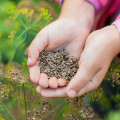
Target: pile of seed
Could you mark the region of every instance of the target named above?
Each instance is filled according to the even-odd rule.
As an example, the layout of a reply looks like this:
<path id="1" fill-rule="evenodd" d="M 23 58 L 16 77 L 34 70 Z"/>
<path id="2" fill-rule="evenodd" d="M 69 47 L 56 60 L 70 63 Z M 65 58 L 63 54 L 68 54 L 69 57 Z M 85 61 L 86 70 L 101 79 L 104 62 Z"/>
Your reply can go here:
<path id="1" fill-rule="evenodd" d="M 40 61 L 39 67 L 40 65 L 40 71 L 43 73 L 45 73 L 49 76 L 47 77 L 52 77 L 63 78 L 69 82 L 71 79 L 76 73 L 79 67 L 78 62 L 78 60 L 69 55 L 69 54 L 64 51 L 66 50 L 59 50 L 55 51 L 44 51 L 41 53 L 39 58 L 38 61 Z"/>

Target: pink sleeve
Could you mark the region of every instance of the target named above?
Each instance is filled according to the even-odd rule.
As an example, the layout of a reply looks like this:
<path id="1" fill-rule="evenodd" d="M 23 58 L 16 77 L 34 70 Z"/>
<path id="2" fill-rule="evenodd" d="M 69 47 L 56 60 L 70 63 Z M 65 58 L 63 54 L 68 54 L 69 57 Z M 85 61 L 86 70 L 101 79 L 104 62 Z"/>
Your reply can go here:
<path id="1" fill-rule="evenodd" d="M 56 2 L 58 2 L 62 7 L 63 0 L 56 0 Z"/>
<path id="2" fill-rule="evenodd" d="M 96 11 L 98 11 L 105 6 L 108 2 L 108 0 L 85 0 L 89 2 L 95 7 Z M 58 2 L 61 6 L 63 1 L 64 0 L 56 0 L 56 2 Z"/>
<path id="3" fill-rule="evenodd" d="M 108 0 L 98 0 L 102 8 L 103 7 L 108 3 Z"/>
<path id="4" fill-rule="evenodd" d="M 97 12 L 101 9 L 107 5 L 108 1 L 109 0 L 86 0 L 89 2 L 94 6 Z"/>
<path id="5" fill-rule="evenodd" d="M 116 22 L 111 23 L 114 24 L 118 29 L 120 33 L 120 14 L 115 21 Z"/>

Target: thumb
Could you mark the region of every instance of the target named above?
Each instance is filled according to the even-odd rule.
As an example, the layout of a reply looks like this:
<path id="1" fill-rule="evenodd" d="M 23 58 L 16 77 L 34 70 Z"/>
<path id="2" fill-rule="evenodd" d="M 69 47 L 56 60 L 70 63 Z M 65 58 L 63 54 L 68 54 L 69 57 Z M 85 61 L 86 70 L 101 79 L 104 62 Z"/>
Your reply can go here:
<path id="1" fill-rule="evenodd" d="M 47 45 L 48 44 L 46 35 L 43 34 L 43 36 L 40 32 L 35 38 L 31 44 L 28 49 L 28 58 L 27 65 L 30 67 L 36 64 L 38 58 L 41 51 L 42 52 L 44 50 Z"/>
<path id="2" fill-rule="evenodd" d="M 78 93 L 91 79 L 98 70 L 99 70 L 96 64 L 93 62 L 89 60 L 84 61 L 86 62 L 81 63 L 78 71 L 74 77 L 72 79 L 69 84 L 67 88 L 67 95 L 70 97 L 76 97 Z"/>

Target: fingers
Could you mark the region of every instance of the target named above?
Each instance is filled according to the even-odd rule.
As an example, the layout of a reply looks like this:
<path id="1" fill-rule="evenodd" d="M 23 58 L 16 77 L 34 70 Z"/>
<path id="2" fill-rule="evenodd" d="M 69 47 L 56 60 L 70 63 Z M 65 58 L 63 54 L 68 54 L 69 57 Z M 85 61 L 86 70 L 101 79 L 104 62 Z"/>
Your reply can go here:
<path id="1" fill-rule="evenodd" d="M 104 68 L 106 69 L 102 68 L 104 69 L 98 71 L 92 78 L 93 79 L 89 80 L 87 84 L 81 89 L 75 97 L 81 96 L 86 93 L 94 90 L 98 87 L 104 78 L 105 75 L 108 69 Z M 44 89 L 38 86 L 36 89 L 38 93 L 40 93 L 42 96 L 47 97 L 68 97 L 67 92 L 67 87 L 59 88 L 55 89 L 47 88 L 49 89 Z"/>
<path id="2" fill-rule="evenodd" d="M 66 85 L 66 80 L 65 80 L 61 78 L 57 79 L 56 77 L 51 77 L 49 80 L 48 77 L 46 74 L 42 73 L 41 73 L 40 77 L 39 84 L 42 88 L 48 88 L 48 87 L 52 88 L 56 88 L 59 87 L 57 86 L 62 87 Z"/>
<path id="3" fill-rule="evenodd" d="M 33 83 L 38 83 L 38 82 L 40 79 L 40 69 L 38 65 L 37 60 L 41 51 L 47 46 L 47 40 L 45 36 L 43 34 L 42 37 L 40 33 L 39 33 L 29 47 L 28 52 L 28 59 L 27 64 L 29 67 L 30 78 Z"/>
<path id="4" fill-rule="evenodd" d="M 49 87 L 53 88 L 57 88 L 58 86 L 58 82 L 56 77 L 51 77 L 49 80 Z"/>
<path id="5" fill-rule="evenodd" d="M 47 97 L 67 97 L 66 88 L 67 87 L 62 87 L 66 85 L 66 81 L 64 79 L 60 78 L 59 77 L 58 81 L 56 77 L 51 77 L 48 81 L 48 78 L 46 74 L 42 73 L 41 75 L 40 82 L 38 83 L 41 85 L 36 88 L 36 91 L 42 95 L 42 96 Z M 51 88 L 46 87 L 48 86 Z M 47 82 L 47 86 L 46 84 Z M 59 85 L 59 89 L 58 87 Z"/>
<path id="6" fill-rule="evenodd" d="M 44 35 L 41 34 L 43 33 L 39 33 L 35 38 L 31 44 L 28 49 L 28 59 L 27 64 L 28 66 L 32 66 L 36 63 L 40 53 L 47 45 L 48 44 L 47 41 L 47 37 Z"/>
<path id="7" fill-rule="evenodd" d="M 78 96 L 82 96 L 84 94 L 94 90 L 99 86 L 104 78 L 105 75 L 107 70 L 106 71 L 104 70 L 100 70 L 99 72 L 95 74 L 93 78 L 89 81 L 87 85 L 85 86 L 79 91 Z"/>
<path id="8" fill-rule="evenodd" d="M 80 67 L 77 73 L 70 82 L 68 86 L 67 93 L 69 97 L 76 97 L 78 93 L 89 81 L 90 80 L 91 80 L 94 75 L 94 74 L 98 72 L 99 68 L 97 64 L 97 63 L 94 62 L 94 60 L 87 60 L 83 62 L 80 64 Z"/>
<path id="9" fill-rule="evenodd" d="M 38 65 L 38 61 L 34 66 L 30 67 L 29 66 L 30 79 L 33 83 L 38 83 L 40 79 L 40 69 Z"/>
<path id="10" fill-rule="evenodd" d="M 49 83 L 47 75 L 43 73 L 41 73 L 40 76 L 39 85 L 44 88 L 48 88 L 48 85 Z"/>
<path id="11" fill-rule="evenodd" d="M 59 78 L 58 81 L 58 86 L 62 87 L 66 85 L 66 80 L 62 78 Z"/>
<path id="12" fill-rule="evenodd" d="M 39 86 L 36 88 L 36 91 L 42 95 L 42 96 L 47 97 L 67 97 L 66 90 L 68 89 L 65 87 L 55 89 L 47 88 L 49 89 L 44 89 Z"/>

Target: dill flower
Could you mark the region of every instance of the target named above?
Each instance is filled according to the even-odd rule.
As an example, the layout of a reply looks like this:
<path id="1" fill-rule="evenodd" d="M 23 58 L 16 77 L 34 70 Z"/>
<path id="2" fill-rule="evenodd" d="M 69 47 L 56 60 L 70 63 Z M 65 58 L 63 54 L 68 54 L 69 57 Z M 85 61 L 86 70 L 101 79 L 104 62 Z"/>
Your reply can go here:
<path id="1" fill-rule="evenodd" d="M 13 31 L 9 33 L 11 34 L 7 37 L 11 40 L 12 42 L 15 36 L 16 32 L 17 31 Z"/>
<path id="2" fill-rule="evenodd" d="M 34 10 L 30 10 L 28 15 L 29 15 L 31 18 L 34 12 Z"/>
<path id="3" fill-rule="evenodd" d="M 22 8 L 24 9 L 20 9 L 19 13 L 26 14 L 27 16 L 28 12 L 28 8 Z"/>
<path id="4" fill-rule="evenodd" d="M 4 69 L 4 77 L 10 79 L 11 82 L 14 83 L 25 83 L 29 81 L 29 76 L 28 75 L 24 75 L 23 72 L 23 71 L 20 66 L 20 65 L 15 63 L 11 63 L 11 64 L 6 65 Z"/>
<path id="5" fill-rule="evenodd" d="M 52 18 L 48 11 L 48 9 L 43 8 L 38 11 L 41 13 L 40 17 L 45 20 L 52 20 Z"/>
<path id="6" fill-rule="evenodd" d="M 8 86 L 4 85 L 0 82 L 0 101 L 2 101 L 6 99 L 8 99 L 8 94 L 7 87 Z"/>
<path id="7" fill-rule="evenodd" d="M 106 77 L 105 78 L 106 80 L 111 81 L 112 81 L 112 86 L 115 87 L 115 85 L 120 85 L 120 72 L 119 68 L 111 68 L 108 72 Z"/>

